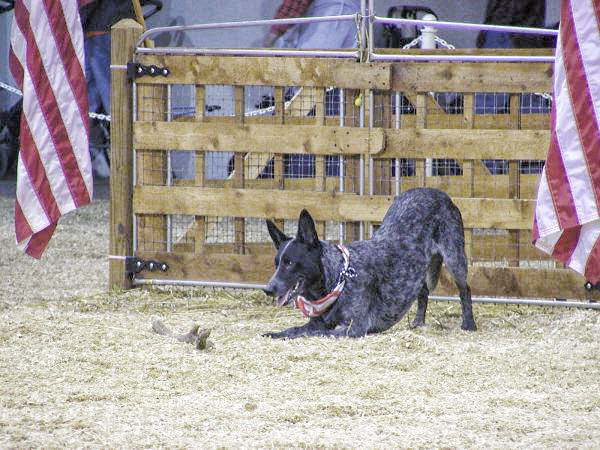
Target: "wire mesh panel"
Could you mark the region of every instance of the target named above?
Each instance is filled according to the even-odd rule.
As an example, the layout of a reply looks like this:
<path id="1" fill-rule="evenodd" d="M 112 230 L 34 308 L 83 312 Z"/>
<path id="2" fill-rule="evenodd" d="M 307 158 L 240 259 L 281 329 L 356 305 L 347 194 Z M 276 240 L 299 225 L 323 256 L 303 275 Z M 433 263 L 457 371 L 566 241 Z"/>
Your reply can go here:
<path id="1" fill-rule="evenodd" d="M 188 252 L 189 253 L 195 251 L 195 235 L 194 233 L 195 217 L 191 215 L 173 214 L 168 222 L 169 229 L 167 234 L 171 241 L 170 247 L 173 252 L 180 253 Z"/>
<path id="2" fill-rule="evenodd" d="M 143 150 L 141 149 L 137 151 L 136 178 L 139 185 L 154 185 L 161 186 L 166 185 L 167 173 L 166 152 Z"/>
<path id="3" fill-rule="evenodd" d="M 232 217 L 207 217 L 206 222 L 207 222 L 205 239 L 207 244 L 214 244 L 233 243 L 235 236 L 234 222 Z"/>
<path id="4" fill-rule="evenodd" d="M 137 214 L 136 219 L 137 233 L 136 250 L 143 252 L 161 252 L 167 250 L 167 237 L 165 216 L 156 214 L 157 215 L 145 214 Z"/>

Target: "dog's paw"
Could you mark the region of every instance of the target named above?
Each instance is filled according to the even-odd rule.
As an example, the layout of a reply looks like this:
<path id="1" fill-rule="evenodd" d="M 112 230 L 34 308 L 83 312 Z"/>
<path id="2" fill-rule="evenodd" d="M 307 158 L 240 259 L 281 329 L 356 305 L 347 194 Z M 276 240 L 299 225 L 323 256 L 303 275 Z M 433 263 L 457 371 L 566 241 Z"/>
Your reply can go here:
<path id="1" fill-rule="evenodd" d="M 260 335 L 263 337 L 265 337 L 275 339 L 280 339 L 285 338 L 285 335 L 283 333 L 279 332 L 270 332 L 266 333 Z"/>
<path id="2" fill-rule="evenodd" d="M 421 320 L 413 320 L 413 321 L 410 326 L 411 329 L 414 329 L 426 326 L 426 325 L 425 321 Z"/>
<path id="3" fill-rule="evenodd" d="M 477 331 L 477 327 L 475 323 L 476 322 L 466 322 L 468 323 L 463 322 L 461 325 L 461 329 L 465 330 L 466 331 Z"/>

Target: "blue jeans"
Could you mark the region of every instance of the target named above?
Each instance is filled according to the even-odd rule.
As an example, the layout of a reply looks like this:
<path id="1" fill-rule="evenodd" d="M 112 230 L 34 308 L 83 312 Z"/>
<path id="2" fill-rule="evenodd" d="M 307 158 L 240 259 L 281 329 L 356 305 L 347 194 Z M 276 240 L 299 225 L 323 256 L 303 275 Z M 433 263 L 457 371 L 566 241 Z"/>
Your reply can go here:
<path id="1" fill-rule="evenodd" d="M 87 80 L 89 112 L 103 112 L 110 115 L 110 81 L 111 77 L 110 68 L 110 55 L 111 51 L 110 38 L 109 33 L 85 38 L 84 42 L 85 62 L 85 71 Z M 98 176 L 105 178 L 109 176 L 110 170 L 108 164 L 108 155 L 104 146 L 94 146 L 90 138 L 90 153 L 95 177 Z"/>
<path id="2" fill-rule="evenodd" d="M 110 114 L 110 83 L 111 75 L 110 70 L 111 44 L 109 33 L 85 38 L 84 46 L 85 54 L 85 68 L 88 90 L 89 111 L 94 112 L 99 112 L 103 107 L 105 114 Z"/>

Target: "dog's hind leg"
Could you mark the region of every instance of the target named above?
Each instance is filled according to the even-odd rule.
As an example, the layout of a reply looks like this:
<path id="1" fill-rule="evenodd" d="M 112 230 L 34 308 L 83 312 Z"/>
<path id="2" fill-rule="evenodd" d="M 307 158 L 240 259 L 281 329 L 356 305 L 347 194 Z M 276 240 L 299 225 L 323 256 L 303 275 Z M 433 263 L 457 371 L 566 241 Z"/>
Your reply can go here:
<path id="1" fill-rule="evenodd" d="M 465 252 L 464 231 L 462 221 L 459 210 L 456 207 L 455 212 L 446 223 L 445 229 L 440 235 L 440 250 L 442 254 L 444 263 L 459 290 L 462 313 L 462 322 L 461 327 L 463 330 L 474 331 L 477 329 L 473 316 L 471 295 L 471 291 L 467 282 L 468 268 L 468 264 Z"/>
<path id="2" fill-rule="evenodd" d="M 417 298 L 417 310 L 416 315 L 410 327 L 416 328 L 425 325 L 425 319 L 428 302 L 429 291 L 426 283 L 424 283 L 419 294 Z"/>
<path id="3" fill-rule="evenodd" d="M 448 261 L 445 257 L 446 266 L 454 281 L 459 290 L 462 313 L 462 320 L 461 329 L 469 331 L 475 331 L 477 328 L 474 320 L 472 308 L 471 291 L 467 281 L 467 273 L 468 273 L 466 257 L 463 250 L 461 250 L 458 255 L 452 255 L 455 256 Z"/>
<path id="4" fill-rule="evenodd" d="M 463 286 L 457 282 L 457 285 L 459 289 L 461 302 L 462 314 L 462 320 L 461 329 L 469 331 L 476 331 L 477 329 L 473 316 L 471 295 L 471 291 L 469 285 L 465 282 Z"/>
<path id="5" fill-rule="evenodd" d="M 426 283 L 424 283 L 417 298 L 417 312 L 414 320 L 411 326 L 416 328 L 425 324 L 425 319 L 428 302 L 429 293 L 435 289 L 437 285 L 443 260 L 441 255 L 437 253 L 433 255 L 429 265 L 426 277 Z"/>

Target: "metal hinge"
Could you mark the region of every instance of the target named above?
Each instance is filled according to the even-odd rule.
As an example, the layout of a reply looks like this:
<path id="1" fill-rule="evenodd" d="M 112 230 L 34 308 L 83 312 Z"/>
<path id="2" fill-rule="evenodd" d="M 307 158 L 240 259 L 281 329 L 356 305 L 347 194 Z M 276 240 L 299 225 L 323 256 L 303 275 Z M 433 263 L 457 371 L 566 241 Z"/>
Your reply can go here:
<path id="1" fill-rule="evenodd" d="M 131 275 L 139 273 L 145 270 L 152 272 L 158 271 L 165 272 L 169 271 L 169 266 L 167 263 L 154 260 L 145 260 L 135 257 L 125 257 L 125 269 L 128 274 Z"/>
<path id="2" fill-rule="evenodd" d="M 144 65 L 139 63 L 133 62 L 128 62 L 127 65 L 127 76 L 128 80 L 133 80 L 143 76 L 153 76 L 151 77 L 161 76 L 166 77 L 170 75 L 170 71 L 168 67 L 161 67 L 154 65 Z"/>

